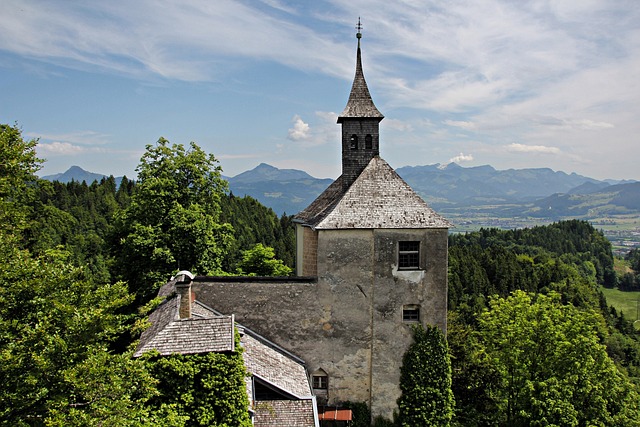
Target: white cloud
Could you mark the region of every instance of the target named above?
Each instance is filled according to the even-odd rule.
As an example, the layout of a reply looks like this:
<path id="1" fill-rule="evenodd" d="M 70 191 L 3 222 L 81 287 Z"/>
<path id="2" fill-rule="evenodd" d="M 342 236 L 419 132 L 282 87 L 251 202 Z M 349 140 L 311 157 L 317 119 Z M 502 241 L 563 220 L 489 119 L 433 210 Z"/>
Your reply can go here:
<path id="1" fill-rule="evenodd" d="M 79 155 L 89 153 L 105 153 L 108 151 L 106 147 L 109 142 L 109 136 L 98 132 L 87 130 L 81 130 L 72 132 L 55 134 L 49 133 L 30 132 L 26 134 L 28 137 L 40 139 L 36 149 L 41 155 L 52 156 Z"/>
<path id="2" fill-rule="evenodd" d="M 89 150 L 85 147 L 83 147 L 66 142 L 57 142 L 43 143 L 39 143 L 37 147 L 38 153 L 42 155 L 75 155 L 84 153 Z"/>
<path id="3" fill-rule="evenodd" d="M 300 116 L 295 115 L 293 119 L 293 127 L 288 130 L 288 139 L 295 141 L 306 140 L 310 138 L 310 132 L 311 130 L 309 125 L 302 120 Z"/>
<path id="4" fill-rule="evenodd" d="M 109 135 L 89 130 L 81 130 L 67 133 L 58 133 L 54 134 L 50 133 L 43 133 L 31 132 L 27 133 L 27 136 L 47 141 L 59 141 L 67 143 L 90 146 L 99 146 L 109 144 Z"/>
<path id="5" fill-rule="evenodd" d="M 449 159 L 449 163 L 455 163 L 459 164 L 463 162 L 469 162 L 474 160 L 473 155 L 460 153 L 460 154 Z"/>
<path id="6" fill-rule="evenodd" d="M 393 129 L 394 130 L 404 132 L 412 132 L 414 129 L 412 124 L 406 121 L 392 118 L 388 118 L 384 120 L 384 124 L 385 128 Z"/>
<path id="7" fill-rule="evenodd" d="M 449 120 L 445 120 L 443 123 L 448 126 L 457 127 L 467 130 L 473 130 L 477 129 L 477 124 L 471 121 L 461 121 Z"/>
<path id="8" fill-rule="evenodd" d="M 533 153 L 548 154 L 558 154 L 562 151 L 559 148 L 540 145 L 527 145 L 516 143 L 512 143 L 507 146 L 507 150 L 513 152 Z"/>

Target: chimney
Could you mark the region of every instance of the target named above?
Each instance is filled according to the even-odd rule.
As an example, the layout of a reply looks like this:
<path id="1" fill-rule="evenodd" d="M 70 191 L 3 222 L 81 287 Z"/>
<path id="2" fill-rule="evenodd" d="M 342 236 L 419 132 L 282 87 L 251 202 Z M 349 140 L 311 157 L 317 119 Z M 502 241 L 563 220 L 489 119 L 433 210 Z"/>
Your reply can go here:
<path id="1" fill-rule="evenodd" d="M 187 319 L 191 318 L 192 291 L 191 290 L 192 280 L 194 276 L 188 272 L 180 272 L 175 278 L 176 281 L 175 288 L 179 298 L 179 319 Z"/>

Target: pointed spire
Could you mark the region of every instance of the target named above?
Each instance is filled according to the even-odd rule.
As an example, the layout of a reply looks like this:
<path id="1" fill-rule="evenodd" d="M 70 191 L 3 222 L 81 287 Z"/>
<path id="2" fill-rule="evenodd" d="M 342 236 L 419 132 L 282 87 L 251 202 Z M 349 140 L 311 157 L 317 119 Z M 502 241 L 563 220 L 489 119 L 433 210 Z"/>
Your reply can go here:
<path id="1" fill-rule="evenodd" d="M 368 89 L 364 76 L 362 67 L 360 41 L 362 37 L 362 26 L 359 18 L 356 26 L 357 32 L 356 37 L 358 40 L 356 64 L 356 71 L 350 94 L 349 99 L 345 108 L 338 118 L 338 123 L 340 123 L 346 118 L 377 118 L 381 121 L 384 117 L 379 111 L 374 104 Z"/>

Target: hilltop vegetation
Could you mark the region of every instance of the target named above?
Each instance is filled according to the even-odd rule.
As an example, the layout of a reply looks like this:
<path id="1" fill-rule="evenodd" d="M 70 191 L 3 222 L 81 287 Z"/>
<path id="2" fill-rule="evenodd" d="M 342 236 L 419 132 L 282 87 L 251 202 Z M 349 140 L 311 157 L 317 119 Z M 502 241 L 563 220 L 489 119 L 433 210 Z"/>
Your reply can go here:
<path id="1" fill-rule="evenodd" d="M 450 236 L 450 271 L 449 290 L 450 322 L 448 335 L 453 367 L 453 388 L 456 401 L 456 419 L 459 425 L 633 425 L 637 422 L 638 401 L 637 386 L 640 382 L 640 336 L 629 321 L 609 306 L 600 290 L 601 285 L 612 288 L 618 285 L 610 243 L 586 221 L 571 220 L 528 229 L 512 230 L 482 229 L 477 232 Z"/>
<path id="2" fill-rule="evenodd" d="M 36 140 L 24 141 L 18 128 L 4 125 L 0 126 L 0 260 L 4 267 L 0 273 L 0 373 L 5 380 L 0 390 L 0 425 L 24 426 L 61 425 L 188 426 L 203 421 L 245 426 L 249 420 L 229 413 L 244 413 L 242 356 L 160 359 L 133 359 L 131 348 L 158 286 L 182 268 L 201 274 L 277 274 L 293 266 L 295 238 L 290 216 L 279 216 L 250 197 L 238 197 L 229 192 L 216 160 L 193 143 L 187 147 L 163 140 L 147 147 L 135 182 L 125 177 L 119 185 L 112 176 L 93 182 L 49 182 L 35 177 L 41 161 L 35 157 Z M 408 386 L 404 408 L 414 407 L 426 395 L 443 396 L 447 413 L 433 416 L 459 426 L 610 425 L 639 425 L 640 337 L 627 319 L 609 306 L 599 289 L 637 285 L 639 251 L 632 251 L 627 258 L 629 277 L 615 274 L 610 242 L 586 221 L 572 220 L 526 229 L 506 231 L 488 229 L 450 236 L 449 321 L 448 347 L 451 358 L 451 396 L 410 373 L 428 365 L 429 354 L 418 339 L 402 377 L 417 381 L 425 395 Z M 231 388 L 199 395 L 194 385 L 211 363 Z M 201 399 L 209 409 L 192 418 L 182 398 Z M 174 372 L 184 373 L 180 396 L 170 393 Z M 405 424 L 434 411 L 430 409 L 402 417 Z M 446 354 L 439 354 L 439 372 L 449 375 Z"/>

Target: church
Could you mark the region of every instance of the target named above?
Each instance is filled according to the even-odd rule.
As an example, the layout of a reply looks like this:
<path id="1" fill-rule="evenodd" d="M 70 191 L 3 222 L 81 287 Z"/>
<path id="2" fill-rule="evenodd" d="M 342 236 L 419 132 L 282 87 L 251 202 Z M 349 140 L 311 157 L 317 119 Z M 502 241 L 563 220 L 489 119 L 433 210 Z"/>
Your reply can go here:
<path id="1" fill-rule="evenodd" d="M 341 129 L 342 174 L 304 210 L 296 215 L 296 277 L 221 277 L 197 276 L 182 271 L 159 291 L 168 298 L 150 317 L 151 327 L 142 335 L 137 354 L 156 348 L 162 354 L 218 351 L 213 343 L 220 335 L 211 331 L 224 325 L 228 350 L 230 330 L 237 328 L 241 331 L 246 366 L 252 377 L 246 384 L 255 425 L 320 425 L 321 420 L 338 420 L 330 414 L 345 402 L 366 402 L 373 416 L 392 418 L 400 395 L 399 382 L 403 355 L 412 341 L 412 324 L 437 325 L 446 333 L 447 310 L 448 230 L 452 225 L 427 205 L 380 155 L 380 123 L 384 117 L 374 104 L 364 77 L 361 54 L 361 32 L 358 24 L 355 76 L 346 106 L 337 119 Z M 303 418 L 289 424 L 271 419 L 292 412 Z M 270 411 L 264 412 L 264 402 L 269 402 Z"/>

